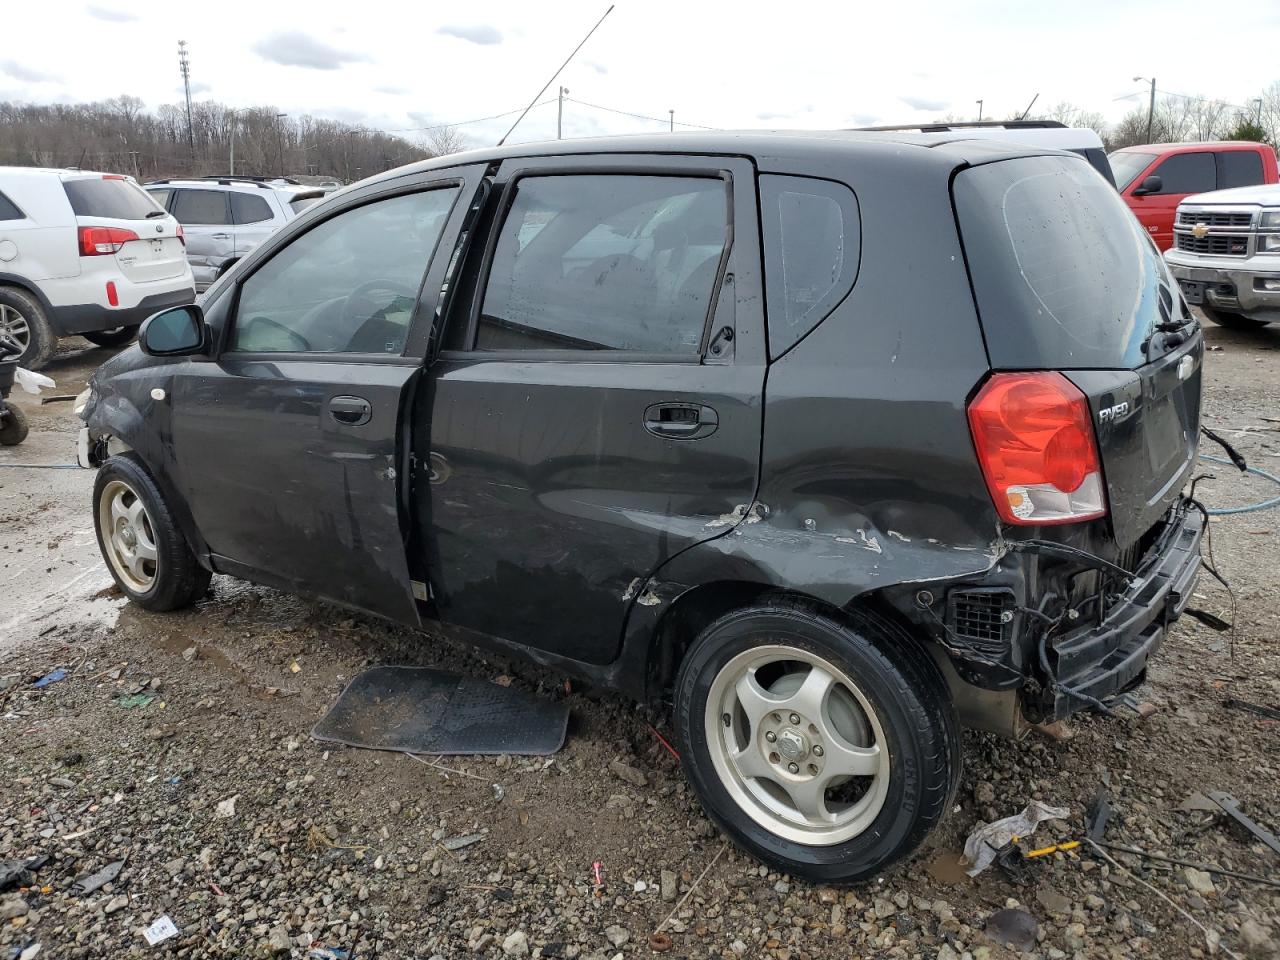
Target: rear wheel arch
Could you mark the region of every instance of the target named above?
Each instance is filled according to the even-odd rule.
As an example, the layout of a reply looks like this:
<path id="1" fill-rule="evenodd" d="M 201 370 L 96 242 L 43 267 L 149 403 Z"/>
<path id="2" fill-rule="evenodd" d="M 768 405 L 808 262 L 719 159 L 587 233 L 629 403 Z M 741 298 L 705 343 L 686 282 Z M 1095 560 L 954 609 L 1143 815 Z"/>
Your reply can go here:
<path id="1" fill-rule="evenodd" d="M 18 334 L 18 339 L 26 348 L 19 358 L 20 365 L 31 370 L 42 369 L 56 353 L 59 334 L 54 326 L 52 310 L 46 298 L 29 284 L 18 281 L 5 275 L 0 275 L 0 305 L 5 306 L 8 320 L 16 319 L 25 329 L 25 334 Z"/>

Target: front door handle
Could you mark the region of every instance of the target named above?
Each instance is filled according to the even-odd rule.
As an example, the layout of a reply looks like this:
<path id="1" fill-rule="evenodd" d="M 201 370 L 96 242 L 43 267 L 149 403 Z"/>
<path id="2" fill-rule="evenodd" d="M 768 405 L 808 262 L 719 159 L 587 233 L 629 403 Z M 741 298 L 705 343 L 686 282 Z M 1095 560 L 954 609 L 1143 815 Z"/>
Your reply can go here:
<path id="1" fill-rule="evenodd" d="M 718 415 L 714 408 L 700 404 L 681 402 L 666 402 L 649 405 L 644 412 L 644 428 L 652 434 L 661 438 L 679 440 L 695 440 L 711 435 L 718 427 Z"/>
<path id="2" fill-rule="evenodd" d="M 211 239 L 226 240 L 231 239 L 231 235 L 226 233 L 216 233 L 211 235 Z"/>
<path id="3" fill-rule="evenodd" d="M 328 406 L 331 417 L 338 423 L 348 426 L 358 426 L 368 423 L 372 416 L 372 406 L 366 399 L 352 396 L 338 396 L 330 399 Z"/>

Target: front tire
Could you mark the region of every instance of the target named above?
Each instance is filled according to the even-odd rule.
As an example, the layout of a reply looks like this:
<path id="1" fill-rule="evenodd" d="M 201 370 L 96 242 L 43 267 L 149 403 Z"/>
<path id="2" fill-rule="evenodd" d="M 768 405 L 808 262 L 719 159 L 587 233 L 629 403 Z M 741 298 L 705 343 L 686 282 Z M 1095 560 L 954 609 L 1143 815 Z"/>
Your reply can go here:
<path id="1" fill-rule="evenodd" d="M 1238 313 L 1224 311 L 1203 305 L 1201 309 L 1205 316 L 1216 324 L 1228 329 L 1247 331 L 1254 331 L 1268 325 L 1269 321 L 1250 318 Z"/>
<path id="2" fill-rule="evenodd" d="M 113 347 L 126 345 L 136 337 L 140 325 L 127 325 L 109 330 L 89 332 L 80 334 L 87 340 L 96 345 L 104 347 Z"/>
<path id="3" fill-rule="evenodd" d="M 0 287 L 0 333 L 5 333 L 23 347 L 23 351 L 17 358 L 19 366 L 31 370 L 39 370 L 49 363 L 56 351 L 57 338 L 42 308 L 35 298 L 25 291 L 14 287 Z"/>
<path id="4" fill-rule="evenodd" d="M 944 682 L 929 656 L 893 625 L 869 615 L 830 618 L 798 604 L 779 602 L 735 611 L 714 622 L 700 635 L 681 666 L 676 688 L 676 723 L 684 771 L 710 817 L 744 850 L 778 870 L 816 882 L 853 882 L 873 875 L 913 852 L 943 817 L 954 794 L 960 771 L 960 728 Z"/>
<path id="5" fill-rule="evenodd" d="M 93 496 L 95 525 L 99 546 L 107 566 L 120 590 L 133 602 L 149 610 L 168 611 L 188 606 L 205 593 L 211 578 L 210 572 L 201 566 L 174 519 L 163 496 L 141 462 L 132 453 L 110 457 L 100 468 L 95 481 Z"/>
<path id="6" fill-rule="evenodd" d="M 14 446 L 23 442 L 28 435 L 29 429 L 27 420 L 23 411 L 16 406 L 5 402 L 3 416 L 0 416 L 0 445 L 7 446 Z"/>

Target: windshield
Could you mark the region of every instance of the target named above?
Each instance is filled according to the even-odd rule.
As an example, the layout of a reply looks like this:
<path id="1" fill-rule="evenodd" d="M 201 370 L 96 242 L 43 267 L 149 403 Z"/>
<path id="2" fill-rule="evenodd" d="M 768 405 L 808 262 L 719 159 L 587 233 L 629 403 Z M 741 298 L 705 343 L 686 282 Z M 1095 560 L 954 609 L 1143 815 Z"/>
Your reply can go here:
<path id="1" fill-rule="evenodd" d="M 962 172 L 953 183 L 956 208 L 992 366 L 1007 369 L 1133 369 L 1148 361 L 1147 342 L 1156 323 L 1169 320 L 1174 297 L 1159 252 L 1118 194 L 1081 160 L 1046 156 L 1021 158 L 979 166 Z"/>
<path id="2" fill-rule="evenodd" d="M 1122 150 L 1111 153 L 1108 158 L 1119 190 L 1123 191 L 1135 180 L 1137 176 L 1151 164 L 1154 158 L 1152 154 L 1141 151 L 1134 151 Z"/>

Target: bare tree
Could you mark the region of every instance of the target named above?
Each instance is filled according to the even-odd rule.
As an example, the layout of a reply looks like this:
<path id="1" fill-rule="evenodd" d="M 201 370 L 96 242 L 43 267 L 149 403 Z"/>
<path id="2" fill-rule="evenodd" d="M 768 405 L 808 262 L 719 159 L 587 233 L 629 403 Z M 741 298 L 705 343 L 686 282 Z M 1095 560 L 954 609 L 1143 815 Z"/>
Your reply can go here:
<path id="1" fill-rule="evenodd" d="M 427 150 L 434 156 L 443 156 L 463 151 L 470 146 L 468 140 L 453 126 L 442 126 L 429 131 L 424 139 L 424 144 Z"/>

